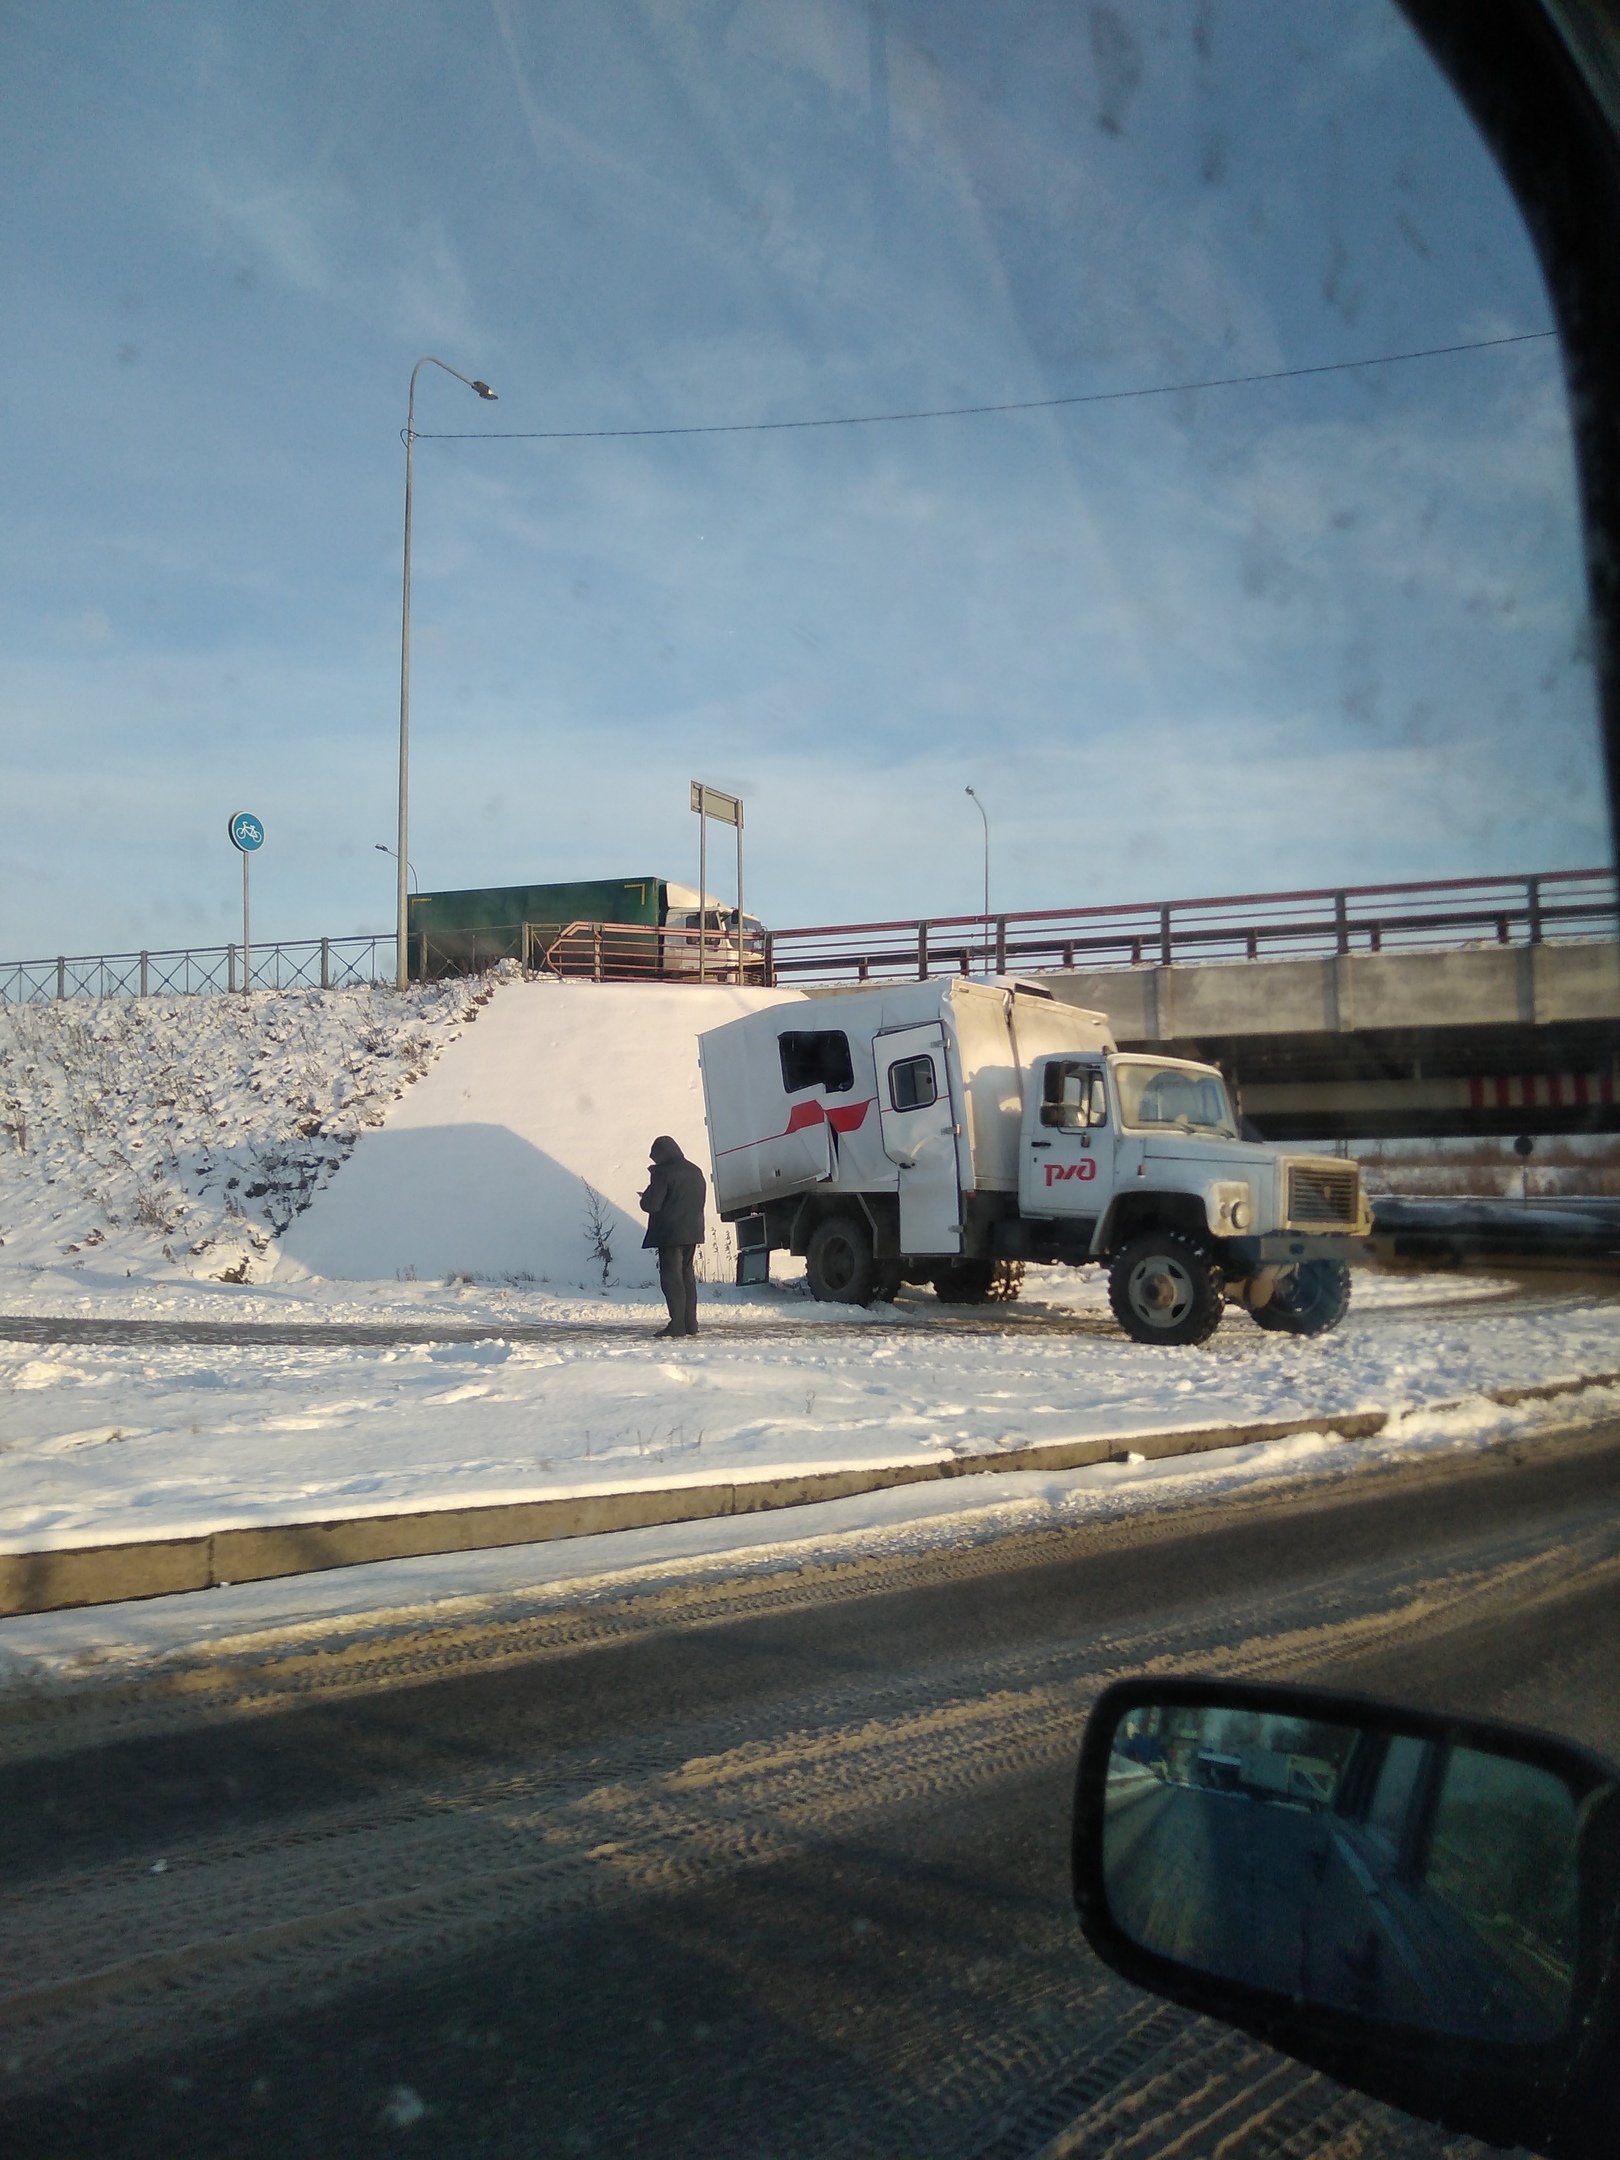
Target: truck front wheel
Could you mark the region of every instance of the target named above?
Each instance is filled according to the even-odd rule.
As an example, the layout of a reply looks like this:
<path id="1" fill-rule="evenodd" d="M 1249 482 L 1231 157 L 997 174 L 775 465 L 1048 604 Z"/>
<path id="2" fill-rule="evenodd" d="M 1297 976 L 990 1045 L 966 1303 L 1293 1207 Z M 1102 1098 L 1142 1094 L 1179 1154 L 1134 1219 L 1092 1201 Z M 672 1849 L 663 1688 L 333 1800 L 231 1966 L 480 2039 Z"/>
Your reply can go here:
<path id="1" fill-rule="evenodd" d="M 1210 1338 L 1220 1321 L 1224 1305 L 1222 1275 L 1207 1251 L 1193 1239 L 1175 1231 L 1150 1231 L 1133 1238 L 1112 1262 L 1109 1279 L 1110 1305 L 1121 1328 L 1137 1342 L 1170 1346 L 1198 1345 Z"/>
<path id="2" fill-rule="evenodd" d="M 809 1240 L 806 1257 L 807 1276 L 812 1295 L 820 1301 L 867 1304 L 878 1291 L 871 1235 L 863 1224 L 852 1217 L 832 1217 L 819 1224 Z"/>
<path id="3" fill-rule="evenodd" d="M 1350 1302 L 1351 1276 L 1348 1266 L 1336 1260 L 1303 1261 L 1292 1273 L 1279 1279 L 1267 1303 L 1251 1309 L 1251 1316 L 1261 1328 L 1308 1337 L 1330 1330 L 1342 1320 Z"/>

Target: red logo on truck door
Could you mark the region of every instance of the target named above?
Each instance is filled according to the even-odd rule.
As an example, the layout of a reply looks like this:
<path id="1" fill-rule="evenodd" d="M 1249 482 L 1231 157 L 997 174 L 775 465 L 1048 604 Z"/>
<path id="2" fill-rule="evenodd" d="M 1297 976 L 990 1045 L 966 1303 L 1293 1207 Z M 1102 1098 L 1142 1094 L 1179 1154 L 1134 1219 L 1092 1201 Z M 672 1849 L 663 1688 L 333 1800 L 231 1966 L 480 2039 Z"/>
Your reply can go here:
<path id="1" fill-rule="evenodd" d="M 1096 1177 L 1097 1161 L 1094 1156 L 1086 1156 L 1072 1163 L 1066 1164 L 1050 1162 L 1045 1165 L 1045 1181 L 1048 1188 L 1056 1182 L 1070 1179 L 1089 1181 Z"/>

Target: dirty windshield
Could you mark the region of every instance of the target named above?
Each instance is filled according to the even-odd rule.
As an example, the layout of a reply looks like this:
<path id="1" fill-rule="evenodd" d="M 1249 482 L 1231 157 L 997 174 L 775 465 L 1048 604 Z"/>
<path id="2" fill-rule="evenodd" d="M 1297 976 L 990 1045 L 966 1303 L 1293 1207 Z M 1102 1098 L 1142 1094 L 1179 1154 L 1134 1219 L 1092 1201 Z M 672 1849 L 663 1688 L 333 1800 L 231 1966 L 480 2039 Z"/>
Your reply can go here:
<path id="1" fill-rule="evenodd" d="M 1136 1128 L 1169 1127 L 1181 1132 L 1237 1140 L 1239 1132 L 1224 1082 L 1217 1074 L 1140 1061 L 1119 1060 L 1114 1067 L 1124 1126 Z"/>
<path id="2" fill-rule="evenodd" d="M 1441 2152 L 1428 2132 L 1125 1984 L 1086 1950 L 1068 1893 L 1066 1811 L 1085 1708 L 1110 1673 L 1260 1667 L 1545 1722 L 1620 1749 L 1620 1461 L 1601 1436 L 1620 1408 L 1620 964 L 1598 701 L 1618 639 L 1589 606 L 1581 446 L 1620 412 L 1603 379 L 1572 401 L 1558 307 L 1529 222 L 1422 22 L 1534 16 L 1531 0 L 707 0 L 5 0 L 0 24 L 0 2154 L 134 2160 L 385 2154 L 729 2160 Z"/>

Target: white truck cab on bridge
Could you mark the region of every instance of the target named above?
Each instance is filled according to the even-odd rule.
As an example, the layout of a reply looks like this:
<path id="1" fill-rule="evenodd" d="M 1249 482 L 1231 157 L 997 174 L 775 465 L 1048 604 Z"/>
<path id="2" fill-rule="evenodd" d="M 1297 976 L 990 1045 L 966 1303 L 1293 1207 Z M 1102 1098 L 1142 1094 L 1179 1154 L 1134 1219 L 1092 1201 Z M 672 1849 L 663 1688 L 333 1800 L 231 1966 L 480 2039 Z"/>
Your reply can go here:
<path id="1" fill-rule="evenodd" d="M 1336 1324 L 1349 1302 L 1349 1261 L 1366 1253 L 1371 1220 L 1355 1163 L 1303 1156 L 1242 1139 L 1222 1075 L 1214 1067 L 1117 1051 L 1105 1017 L 1061 1003 L 1035 984 L 988 985 L 952 978 L 870 988 L 763 1010 L 701 1035 L 700 1048 L 717 1209 L 738 1230 L 740 1280 L 764 1280 L 772 1248 L 803 1255 L 816 1297 L 861 1304 L 922 1281 L 957 1303 L 1016 1296 L 1025 1261 L 1107 1265 L 1114 1315 L 1138 1342 L 1200 1343 L 1214 1331 L 1226 1300 L 1243 1304 L 1264 1327 L 1311 1335 Z"/>

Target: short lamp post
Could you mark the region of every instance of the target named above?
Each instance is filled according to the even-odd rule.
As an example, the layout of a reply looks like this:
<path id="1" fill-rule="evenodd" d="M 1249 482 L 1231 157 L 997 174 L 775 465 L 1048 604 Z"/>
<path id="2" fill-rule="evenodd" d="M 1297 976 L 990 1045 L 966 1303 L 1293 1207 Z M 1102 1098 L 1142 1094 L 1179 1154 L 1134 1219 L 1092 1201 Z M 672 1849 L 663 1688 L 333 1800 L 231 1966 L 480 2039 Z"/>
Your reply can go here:
<path id="1" fill-rule="evenodd" d="M 406 440 L 400 712 L 397 871 L 397 986 L 402 990 L 408 986 L 409 957 L 408 878 L 409 705 L 410 667 L 413 469 L 414 465 L 414 402 L 418 375 L 424 365 L 432 364 L 453 376 L 485 400 L 494 401 L 496 394 L 486 382 L 466 377 L 433 355 L 418 359 L 410 378 Z"/>

